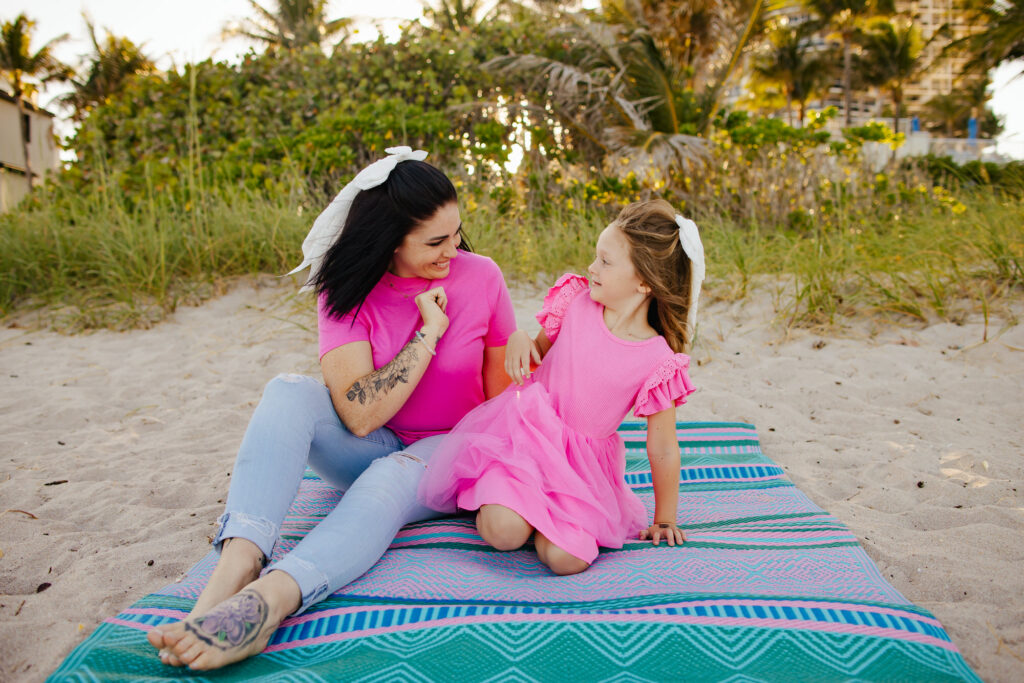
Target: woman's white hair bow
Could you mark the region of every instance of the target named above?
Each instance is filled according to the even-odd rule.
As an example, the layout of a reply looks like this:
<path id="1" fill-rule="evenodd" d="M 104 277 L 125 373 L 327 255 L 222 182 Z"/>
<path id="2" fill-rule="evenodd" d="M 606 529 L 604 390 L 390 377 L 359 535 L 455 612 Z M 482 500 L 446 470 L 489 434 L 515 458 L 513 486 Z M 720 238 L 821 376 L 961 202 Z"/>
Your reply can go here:
<path id="1" fill-rule="evenodd" d="M 310 273 L 306 283 L 301 291 L 306 291 L 311 288 L 310 283 L 318 274 L 324 255 L 340 236 L 353 201 L 359 192 L 378 186 L 384 183 L 399 162 L 410 160 L 423 161 L 427 156 L 427 152 L 422 150 L 413 150 L 407 146 L 386 148 L 387 156 L 371 164 L 358 173 L 353 180 L 346 185 L 317 217 L 302 244 L 303 262 L 288 274 L 294 274 L 309 266 Z"/>
<path id="2" fill-rule="evenodd" d="M 683 249 L 691 263 L 691 281 L 690 304 L 687 319 L 690 335 L 692 336 L 695 330 L 699 296 L 706 269 L 704 251 L 697 226 L 693 221 L 677 214 L 674 219 L 679 228 L 679 239 Z"/>

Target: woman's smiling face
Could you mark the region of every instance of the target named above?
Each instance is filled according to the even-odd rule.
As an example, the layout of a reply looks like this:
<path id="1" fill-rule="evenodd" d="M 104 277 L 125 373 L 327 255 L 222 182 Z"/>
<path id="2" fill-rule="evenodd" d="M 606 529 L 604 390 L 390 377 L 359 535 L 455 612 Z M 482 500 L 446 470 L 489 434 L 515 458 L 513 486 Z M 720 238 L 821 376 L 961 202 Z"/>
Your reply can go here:
<path id="1" fill-rule="evenodd" d="M 612 308 L 641 292 L 644 286 L 636 272 L 630 256 L 629 246 L 625 236 L 614 222 L 602 231 L 597 241 L 595 261 L 587 268 L 590 279 L 590 295 L 593 300 Z"/>
<path id="2" fill-rule="evenodd" d="M 451 259 L 456 258 L 461 240 L 462 223 L 457 202 L 451 202 L 440 207 L 434 215 L 419 224 L 408 233 L 402 243 L 395 252 L 389 269 L 395 276 L 408 278 L 417 277 L 432 280 L 441 279 L 449 275 Z"/>

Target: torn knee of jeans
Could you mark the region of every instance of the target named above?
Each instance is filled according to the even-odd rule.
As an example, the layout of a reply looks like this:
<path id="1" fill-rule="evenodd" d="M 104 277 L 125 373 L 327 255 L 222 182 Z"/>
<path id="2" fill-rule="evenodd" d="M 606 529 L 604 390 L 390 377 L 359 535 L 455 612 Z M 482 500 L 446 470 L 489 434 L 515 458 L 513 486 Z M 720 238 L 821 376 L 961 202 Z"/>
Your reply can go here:
<path id="1" fill-rule="evenodd" d="M 277 380 L 278 379 L 284 382 L 291 383 L 300 383 L 308 378 L 304 375 L 292 373 L 282 373 L 277 376 Z"/>
<path id="2" fill-rule="evenodd" d="M 406 467 L 410 461 L 425 467 L 426 463 L 419 457 L 407 452 L 400 451 L 387 456 L 401 466 Z"/>

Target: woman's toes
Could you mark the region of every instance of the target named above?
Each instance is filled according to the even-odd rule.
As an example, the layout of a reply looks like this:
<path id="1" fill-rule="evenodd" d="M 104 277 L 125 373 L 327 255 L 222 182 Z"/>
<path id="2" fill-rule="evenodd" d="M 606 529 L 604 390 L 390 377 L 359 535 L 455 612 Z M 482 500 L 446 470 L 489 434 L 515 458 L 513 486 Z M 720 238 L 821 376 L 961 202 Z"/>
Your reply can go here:
<path id="1" fill-rule="evenodd" d="M 147 632 L 146 637 L 150 645 L 159 650 L 163 650 L 165 646 L 163 639 L 163 633 L 160 627 L 154 627 Z"/>
<path id="2" fill-rule="evenodd" d="M 190 662 L 184 658 L 185 653 L 192 649 L 195 645 L 203 645 L 195 636 L 189 633 L 184 633 L 170 649 L 170 654 L 178 659 L 185 664 Z"/>
<path id="3" fill-rule="evenodd" d="M 179 667 L 183 665 L 179 658 L 165 649 L 160 651 L 158 656 L 164 665 Z"/>
<path id="4" fill-rule="evenodd" d="M 176 647 L 188 634 L 185 629 L 184 622 L 174 622 L 176 623 L 166 625 L 162 628 L 163 638 L 163 648 L 173 653 L 176 651 Z"/>
<path id="5" fill-rule="evenodd" d="M 224 659 L 223 654 L 209 650 L 204 650 L 188 666 L 190 670 L 200 671 L 216 669 L 224 665 Z"/>
<path id="6" fill-rule="evenodd" d="M 206 648 L 205 644 L 197 641 L 178 656 L 181 662 L 187 665 L 192 665 L 199 656 L 204 652 Z"/>

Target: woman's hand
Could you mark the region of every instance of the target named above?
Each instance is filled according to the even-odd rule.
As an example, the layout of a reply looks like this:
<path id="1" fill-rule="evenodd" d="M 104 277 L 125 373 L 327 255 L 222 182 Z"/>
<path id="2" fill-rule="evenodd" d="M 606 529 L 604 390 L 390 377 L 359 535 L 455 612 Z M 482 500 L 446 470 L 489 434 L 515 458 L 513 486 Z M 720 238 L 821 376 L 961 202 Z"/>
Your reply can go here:
<path id="1" fill-rule="evenodd" d="M 447 305 L 447 297 L 443 287 L 439 286 L 427 290 L 416 296 L 414 300 L 420 312 L 423 321 L 424 333 L 435 336 L 435 342 L 443 336 L 449 324 L 449 319 L 445 313 Z"/>
<path id="2" fill-rule="evenodd" d="M 674 523 L 654 523 L 647 529 L 641 530 L 639 536 L 640 540 L 645 540 L 650 538 L 655 546 L 659 545 L 661 539 L 664 538 L 669 546 L 674 546 L 677 544 L 683 544 L 685 540 L 685 533 Z"/>
<path id="3" fill-rule="evenodd" d="M 542 356 L 534 340 L 523 330 L 517 330 L 508 338 L 505 355 L 505 370 L 515 383 L 522 385 L 530 375 L 531 360 L 538 364 L 542 361 Z"/>

